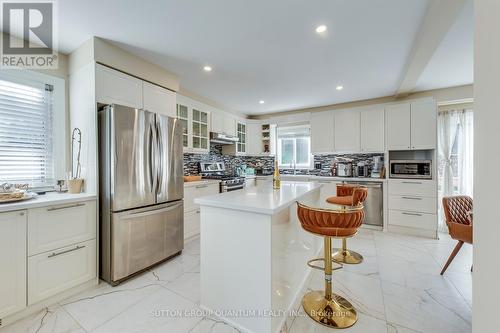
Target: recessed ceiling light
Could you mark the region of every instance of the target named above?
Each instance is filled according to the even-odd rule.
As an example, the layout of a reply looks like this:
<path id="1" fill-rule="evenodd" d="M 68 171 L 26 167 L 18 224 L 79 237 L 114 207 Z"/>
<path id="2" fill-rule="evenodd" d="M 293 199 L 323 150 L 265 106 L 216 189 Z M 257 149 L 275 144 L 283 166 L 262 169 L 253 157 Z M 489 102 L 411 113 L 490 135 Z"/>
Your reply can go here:
<path id="1" fill-rule="evenodd" d="M 320 25 L 316 28 L 316 32 L 319 33 L 321 33 L 326 32 L 327 28 L 327 26 L 325 25 Z"/>
<path id="2" fill-rule="evenodd" d="M 260 99 L 259 104 L 263 104 L 266 102 L 263 100 L 261 100 Z"/>
<path id="3" fill-rule="evenodd" d="M 336 90 L 341 91 L 339 90 L 343 90 L 344 87 L 342 85 L 338 85 L 337 87 L 336 85 Z"/>
<path id="4" fill-rule="evenodd" d="M 203 70 L 207 72 L 211 72 L 212 71 L 212 67 L 207 65 L 208 66 L 204 66 L 203 69 Z"/>

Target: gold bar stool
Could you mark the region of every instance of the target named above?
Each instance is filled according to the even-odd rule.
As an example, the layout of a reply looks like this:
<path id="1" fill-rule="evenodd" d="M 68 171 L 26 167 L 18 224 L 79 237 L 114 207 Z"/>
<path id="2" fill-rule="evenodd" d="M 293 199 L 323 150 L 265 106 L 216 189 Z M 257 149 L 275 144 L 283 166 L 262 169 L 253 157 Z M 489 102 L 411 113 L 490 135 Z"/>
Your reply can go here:
<path id="1" fill-rule="evenodd" d="M 327 202 L 333 204 L 349 206 L 355 206 L 362 205 L 366 199 L 368 194 L 367 188 L 359 185 L 338 184 L 336 188 L 337 192 L 337 196 L 327 198 Z M 360 264 L 363 260 L 362 255 L 354 251 L 347 249 L 347 238 L 342 238 L 342 248 L 334 248 L 333 259 L 338 262 L 348 264 Z"/>
<path id="2" fill-rule="evenodd" d="M 298 203 L 297 213 L 303 229 L 316 235 L 324 237 L 324 258 L 313 259 L 308 262 L 309 267 L 323 270 L 325 274 L 325 291 L 312 291 L 305 294 L 302 300 L 302 305 L 305 311 L 312 319 L 321 324 L 333 328 L 346 328 L 355 324 L 357 320 L 357 312 L 350 302 L 344 298 L 332 292 L 332 271 L 342 267 L 332 268 L 333 261 L 331 242 L 332 238 L 341 238 L 350 237 L 356 233 L 364 218 L 364 211 L 362 205 L 355 207 L 337 206 L 337 209 L 333 208 L 329 209 L 315 208 L 308 206 L 302 203 Z M 324 267 L 322 267 L 311 264 L 316 261 L 324 261 Z"/>

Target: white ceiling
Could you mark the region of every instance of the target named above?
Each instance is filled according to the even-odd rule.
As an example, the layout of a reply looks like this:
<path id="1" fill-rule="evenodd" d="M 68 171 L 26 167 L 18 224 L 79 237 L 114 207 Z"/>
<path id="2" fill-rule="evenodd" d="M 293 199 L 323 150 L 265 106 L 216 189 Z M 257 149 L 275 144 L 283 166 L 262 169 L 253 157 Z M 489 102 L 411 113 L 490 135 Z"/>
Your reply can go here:
<path id="1" fill-rule="evenodd" d="M 468 0 L 458 16 L 455 22 L 446 35 L 417 82 L 414 90 L 427 90 L 469 84 L 473 82 L 473 32 L 474 28 L 473 15 L 473 0 Z"/>
<path id="2" fill-rule="evenodd" d="M 408 57 L 424 16 L 428 0 L 317 0 L 313 1 L 295 0 L 210 0 L 151 0 L 147 1 L 117 0 L 66 0 L 58 2 L 60 47 L 62 52 L 71 52 L 92 36 L 102 37 L 177 74 L 182 87 L 235 110 L 250 114 L 265 113 L 332 104 L 391 95 L 397 90 Z M 470 83 L 473 79 L 467 76 L 472 69 L 468 37 L 462 37 L 462 31 L 470 28 L 468 12 L 462 15 L 466 24 L 455 27 L 456 33 L 447 36 L 444 42 L 450 44 L 443 50 L 439 49 L 418 84 L 421 89 Z M 318 24 L 326 24 L 328 28 L 327 36 L 319 36 L 314 30 Z M 201 68 L 208 63 L 214 70 L 207 74 Z M 346 88 L 339 92 L 334 89 L 340 83 Z M 462 47 L 456 47 L 456 38 L 457 34 Z M 258 100 L 266 100 L 261 106 Z"/>

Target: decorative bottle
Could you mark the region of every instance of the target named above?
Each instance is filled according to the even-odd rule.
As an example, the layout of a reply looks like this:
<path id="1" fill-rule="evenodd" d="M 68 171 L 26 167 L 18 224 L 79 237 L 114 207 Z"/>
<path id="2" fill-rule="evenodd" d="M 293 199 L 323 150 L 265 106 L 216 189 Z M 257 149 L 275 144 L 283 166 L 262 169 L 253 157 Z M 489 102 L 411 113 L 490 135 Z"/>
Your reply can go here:
<path id="1" fill-rule="evenodd" d="M 273 177 L 273 188 L 276 189 L 280 189 L 281 185 L 280 173 L 279 172 L 278 162 L 279 161 L 275 160 L 274 172 Z"/>

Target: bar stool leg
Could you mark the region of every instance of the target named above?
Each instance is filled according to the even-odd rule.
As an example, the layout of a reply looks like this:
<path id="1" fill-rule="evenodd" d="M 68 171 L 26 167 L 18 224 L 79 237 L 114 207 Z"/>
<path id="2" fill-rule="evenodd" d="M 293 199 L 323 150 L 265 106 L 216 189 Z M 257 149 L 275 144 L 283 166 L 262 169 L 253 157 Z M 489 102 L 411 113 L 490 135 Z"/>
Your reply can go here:
<path id="1" fill-rule="evenodd" d="M 347 247 L 347 242 L 346 238 L 342 238 L 342 247 L 341 249 L 337 248 L 333 249 L 334 253 L 333 254 L 333 258 L 335 261 L 347 264 L 357 264 L 362 263 L 363 259 L 362 255 L 354 251 L 348 250 Z"/>
<path id="2" fill-rule="evenodd" d="M 325 291 L 312 291 L 307 293 L 302 300 L 302 304 L 305 311 L 313 320 L 325 326 L 333 328 L 346 328 L 352 326 L 357 320 L 357 313 L 351 303 L 344 298 L 332 292 L 332 258 L 331 237 L 324 237 L 324 256 L 325 287 Z"/>

